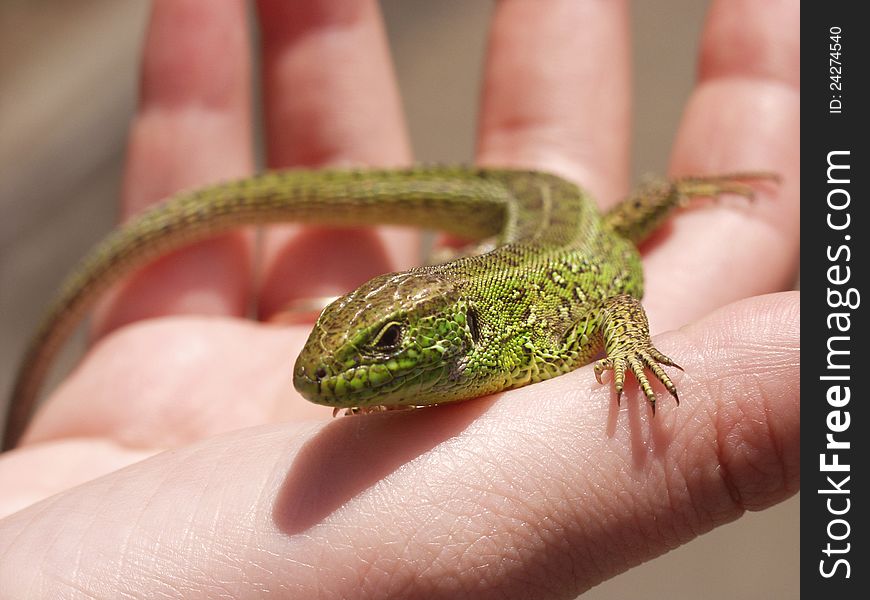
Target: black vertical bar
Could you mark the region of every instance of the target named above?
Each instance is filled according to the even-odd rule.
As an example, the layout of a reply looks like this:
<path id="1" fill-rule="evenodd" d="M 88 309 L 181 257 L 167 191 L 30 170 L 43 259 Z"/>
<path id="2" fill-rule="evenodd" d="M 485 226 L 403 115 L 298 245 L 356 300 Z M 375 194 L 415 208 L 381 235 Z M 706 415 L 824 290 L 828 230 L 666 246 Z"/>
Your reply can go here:
<path id="1" fill-rule="evenodd" d="M 868 167 L 868 101 L 866 80 L 870 75 L 870 25 L 859 14 L 863 2 L 827 2 L 819 1 L 801 3 L 802 78 L 801 121 L 802 264 L 802 376 L 806 402 L 802 402 L 801 587 L 804 598 L 864 598 L 870 589 L 870 536 L 867 531 L 868 493 L 859 491 L 868 487 L 867 456 L 870 452 L 867 398 L 870 339 L 868 335 L 866 312 L 870 307 L 870 298 L 865 283 L 870 261 L 866 246 L 870 228 L 867 212 L 870 171 Z"/>

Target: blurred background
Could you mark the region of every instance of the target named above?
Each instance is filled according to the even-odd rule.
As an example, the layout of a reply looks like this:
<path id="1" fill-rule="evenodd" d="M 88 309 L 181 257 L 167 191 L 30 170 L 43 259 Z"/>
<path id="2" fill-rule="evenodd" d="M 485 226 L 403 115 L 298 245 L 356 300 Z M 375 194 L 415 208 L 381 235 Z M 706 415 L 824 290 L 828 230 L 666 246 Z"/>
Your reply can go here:
<path id="1" fill-rule="evenodd" d="M 147 1 L 87 0 L 1 0 L 0 5 L 0 395 L 5 403 L 19 355 L 45 304 L 63 276 L 84 252 L 114 225 L 124 157 L 126 128 L 135 105 L 139 49 L 148 17 Z M 466 162 L 472 158 L 477 100 L 488 19 L 493 3 L 482 0 L 382 0 L 383 8 L 417 159 L 429 162 Z M 595 588 L 582 597 L 595 600 L 626 598 L 782 599 L 799 597 L 799 496 L 759 514 L 749 514 L 678 549 Z M 632 177 L 666 170 L 670 145 L 695 74 L 695 54 L 707 4 L 696 0 L 632 1 L 635 40 L 635 130 Z"/>

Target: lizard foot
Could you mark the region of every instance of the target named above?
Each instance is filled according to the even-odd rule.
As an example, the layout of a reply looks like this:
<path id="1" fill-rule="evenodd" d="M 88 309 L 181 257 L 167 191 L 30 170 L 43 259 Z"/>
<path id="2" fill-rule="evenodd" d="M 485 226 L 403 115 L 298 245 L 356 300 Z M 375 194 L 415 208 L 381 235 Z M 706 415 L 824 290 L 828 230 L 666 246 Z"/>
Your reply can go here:
<path id="1" fill-rule="evenodd" d="M 617 395 L 617 403 L 619 404 L 624 387 L 625 373 L 627 368 L 631 370 L 641 387 L 651 406 L 653 414 L 655 414 L 656 402 L 656 396 L 644 369 L 649 369 L 675 399 L 679 405 L 679 398 L 675 386 L 670 378 L 660 365 L 670 366 L 683 370 L 679 365 L 650 345 L 647 347 L 618 353 L 595 362 L 594 370 L 597 381 L 603 383 L 601 376 L 606 369 L 614 371 L 613 380 Z"/>
<path id="2" fill-rule="evenodd" d="M 421 407 L 413 405 L 398 405 L 394 406 L 376 405 L 371 406 L 355 407 L 349 407 L 345 408 L 341 407 L 335 407 L 333 410 L 333 418 L 337 417 L 343 411 L 343 416 L 361 415 L 370 414 L 381 412 L 403 410 L 414 410 Z"/>
<path id="3" fill-rule="evenodd" d="M 623 390 L 626 370 L 629 369 L 635 376 L 650 404 L 654 415 L 656 403 L 655 393 L 644 370 L 649 370 L 664 386 L 679 404 L 679 398 L 673 383 L 661 365 L 671 366 L 683 370 L 676 363 L 655 348 L 650 338 L 647 317 L 638 299 L 628 295 L 618 295 L 606 300 L 602 308 L 602 331 L 606 356 L 594 364 L 596 379 L 602 384 L 601 374 L 606 370 L 613 370 L 613 380 L 619 402 Z"/>

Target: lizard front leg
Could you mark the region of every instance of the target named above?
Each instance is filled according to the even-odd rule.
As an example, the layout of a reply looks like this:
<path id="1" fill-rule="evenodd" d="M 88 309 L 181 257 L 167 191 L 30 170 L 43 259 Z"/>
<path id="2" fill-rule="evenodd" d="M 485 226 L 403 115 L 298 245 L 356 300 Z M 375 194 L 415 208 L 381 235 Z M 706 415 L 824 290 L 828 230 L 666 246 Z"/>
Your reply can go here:
<path id="1" fill-rule="evenodd" d="M 602 307 L 600 328 L 603 338 L 606 357 L 593 363 L 597 382 L 602 383 L 601 375 L 606 370 L 614 371 L 613 380 L 619 402 L 623 390 L 626 368 L 635 375 L 655 414 L 656 396 L 644 370 L 649 369 L 679 403 L 675 386 L 661 365 L 672 366 L 682 370 L 675 362 L 660 352 L 654 347 L 650 338 L 648 320 L 639 299 L 626 294 L 622 294 L 607 299 Z"/>

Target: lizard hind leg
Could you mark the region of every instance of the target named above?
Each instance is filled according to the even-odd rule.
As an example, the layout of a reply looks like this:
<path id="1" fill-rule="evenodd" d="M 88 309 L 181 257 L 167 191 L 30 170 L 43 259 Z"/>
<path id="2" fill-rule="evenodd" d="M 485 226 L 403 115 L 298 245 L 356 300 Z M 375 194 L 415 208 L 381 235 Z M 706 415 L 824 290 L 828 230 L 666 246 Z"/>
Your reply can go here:
<path id="1" fill-rule="evenodd" d="M 595 376 L 599 383 L 603 383 L 601 376 L 605 370 L 613 370 L 613 381 L 619 403 L 623 391 L 626 370 L 630 370 L 634 375 L 651 406 L 653 414 L 655 414 L 656 396 L 645 370 L 648 370 L 659 380 L 679 404 L 679 398 L 675 386 L 661 365 L 671 366 L 683 370 L 673 360 L 663 354 L 654 347 L 650 338 L 648 322 L 645 312 L 638 299 L 632 296 L 623 294 L 612 297 L 606 300 L 602 310 L 601 330 L 603 335 L 606 357 L 594 363 Z"/>
<path id="2" fill-rule="evenodd" d="M 704 176 L 684 177 L 672 180 L 655 180 L 642 185 L 625 200 L 606 213 L 604 220 L 607 225 L 618 234 L 636 243 L 642 241 L 665 221 L 676 208 L 686 205 L 690 199 L 703 197 L 714 198 L 726 194 L 734 194 L 753 199 L 755 192 L 753 185 L 763 181 L 779 182 L 779 176 L 773 173 L 760 171 Z"/>

